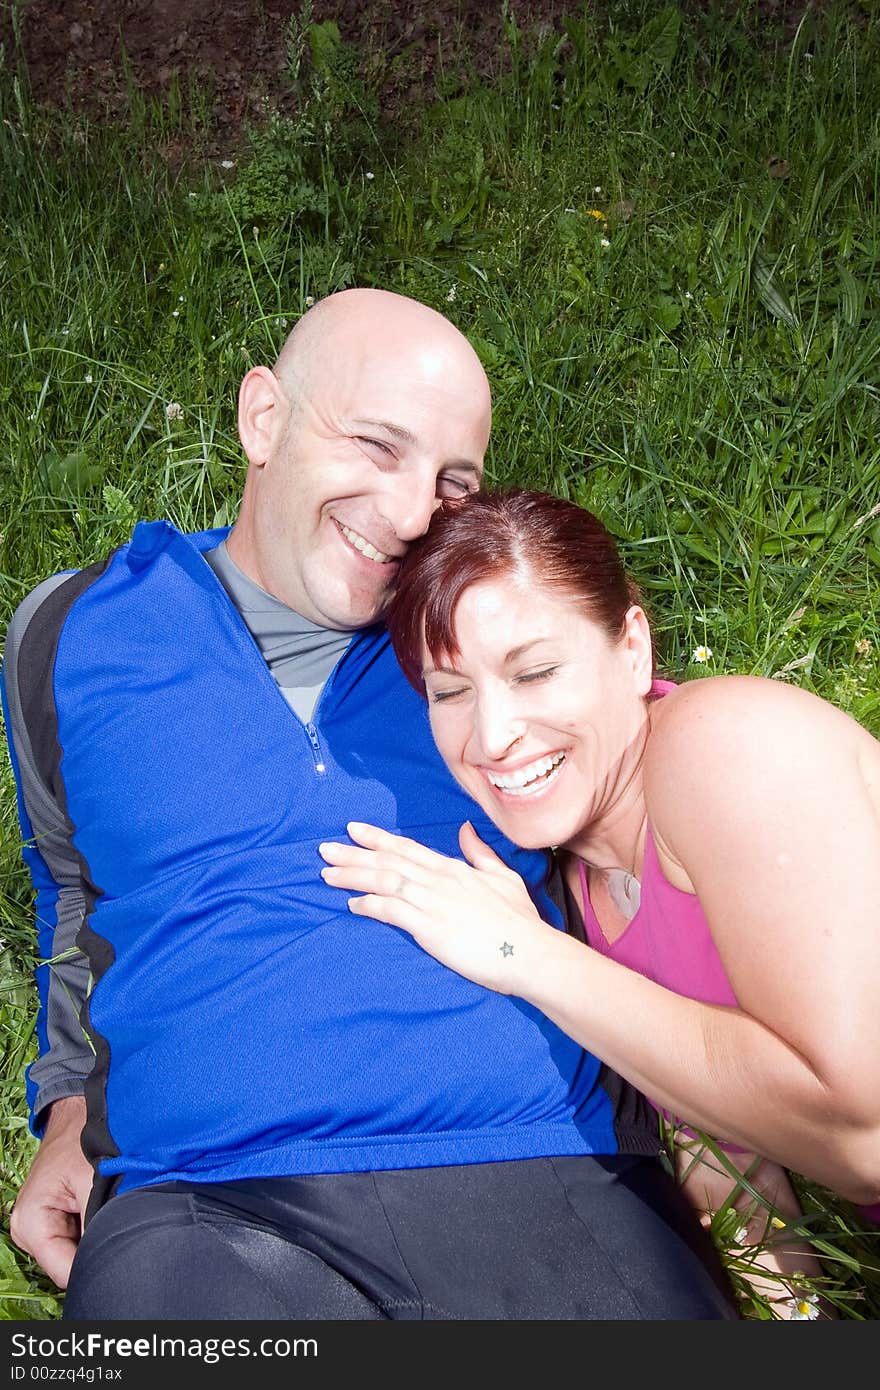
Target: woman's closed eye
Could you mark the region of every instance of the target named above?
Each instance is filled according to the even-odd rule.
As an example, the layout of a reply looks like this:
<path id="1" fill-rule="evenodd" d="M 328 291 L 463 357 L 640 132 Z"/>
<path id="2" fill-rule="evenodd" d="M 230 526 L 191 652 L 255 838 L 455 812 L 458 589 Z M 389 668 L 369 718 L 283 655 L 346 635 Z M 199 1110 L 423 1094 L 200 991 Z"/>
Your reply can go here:
<path id="1" fill-rule="evenodd" d="M 535 683 L 549 678 L 559 670 L 558 665 L 553 665 L 533 671 L 524 672 L 515 677 L 516 683 Z"/>
<path id="2" fill-rule="evenodd" d="M 431 703 L 444 703 L 458 699 L 467 693 L 468 687 L 456 687 L 454 688 L 433 690 L 428 692 L 428 698 Z"/>

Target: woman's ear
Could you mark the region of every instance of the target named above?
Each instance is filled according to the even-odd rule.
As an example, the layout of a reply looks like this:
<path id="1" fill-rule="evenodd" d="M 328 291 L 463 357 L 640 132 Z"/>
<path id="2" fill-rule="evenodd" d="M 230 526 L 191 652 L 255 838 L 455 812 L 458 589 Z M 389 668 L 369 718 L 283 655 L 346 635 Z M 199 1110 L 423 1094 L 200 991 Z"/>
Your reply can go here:
<path id="1" fill-rule="evenodd" d="M 280 443 L 289 418 L 290 405 L 275 375 L 267 366 L 256 366 L 246 373 L 240 385 L 238 404 L 238 425 L 241 444 L 250 464 L 259 467 L 264 465 Z"/>
<path id="2" fill-rule="evenodd" d="M 634 604 L 628 609 L 624 619 L 623 645 L 630 663 L 636 683 L 637 694 L 647 696 L 651 689 L 653 678 L 653 648 L 650 628 L 647 617 L 641 606 Z"/>

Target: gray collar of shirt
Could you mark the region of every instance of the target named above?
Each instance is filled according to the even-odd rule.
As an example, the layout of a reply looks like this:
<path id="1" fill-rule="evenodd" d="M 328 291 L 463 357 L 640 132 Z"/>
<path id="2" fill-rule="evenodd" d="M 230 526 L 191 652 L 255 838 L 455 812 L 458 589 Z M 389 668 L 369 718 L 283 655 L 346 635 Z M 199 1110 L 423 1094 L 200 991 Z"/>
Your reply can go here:
<path id="1" fill-rule="evenodd" d="M 310 722 L 327 679 L 354 635 L 353 631 L 330 630 L 313 623 L 264 590 L 240 570 L 231 559 L 224 540 L 218 547 L 205 553 L 205 558 L 243 619 L 287 701 L 304 722 Z"/>

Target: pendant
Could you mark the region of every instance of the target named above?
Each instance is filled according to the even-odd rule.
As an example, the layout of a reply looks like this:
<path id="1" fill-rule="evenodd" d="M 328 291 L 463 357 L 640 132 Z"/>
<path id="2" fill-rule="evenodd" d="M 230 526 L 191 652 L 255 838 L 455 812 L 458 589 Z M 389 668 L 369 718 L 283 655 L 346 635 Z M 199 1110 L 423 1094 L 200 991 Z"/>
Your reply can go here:
<path id="1" fill-rule="evenodd" d="M 622 869 L 615 868 L 604 871 L 609 895 L 615 906 L 627 920 L 631 920 L 639 909 L 641 893 L 640 883 L 634 874 Z"/>

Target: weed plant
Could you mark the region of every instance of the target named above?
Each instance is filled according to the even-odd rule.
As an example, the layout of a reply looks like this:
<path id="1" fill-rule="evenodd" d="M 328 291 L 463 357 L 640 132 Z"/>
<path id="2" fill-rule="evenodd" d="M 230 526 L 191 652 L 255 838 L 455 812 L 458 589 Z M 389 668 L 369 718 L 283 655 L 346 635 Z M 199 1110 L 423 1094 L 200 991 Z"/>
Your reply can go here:
<path id="1" fill-rule="evenodd" d="M 375 284 L 411 294 L 448 314 L 476 344 L 493 386 L 495 411 L 488 480 L 542 486 L 592 507 L 617 535 L 655 621 L 663 668 L 682 679 L 740 671 L 795 682 L 835 702 L 880 735 L 878 580 L 880 573 L 880 320 L 877 307 L 880 35 L 871 4 L 832 4 L 806 14 L 794 37 L 775 33 L 752 6 L 708 8 L 698 16 L 645 3 L 609 3 L 541 36 L 521 30 L 507 12 L 495 81 L 441 72 L 438 100 L 389 119 L 383 113 L 382 54 L 355 54 L 332 22 L 313 24 L 307 5 L 284 35 L 298 116 L 272 114 L 228 160 L 171 167 L 160 153 L 170 125 L 199 150 L 198 102 L 159 108 L 133 96 L 126 124 L 112 127 L 35 110 L 18 54 L 6 52 L 0 72 L 0 624 L 45 574 L 88 564 L 127 538 L 135 518 L 167 516 L 186 530 L 230 522 L 245 475 L 234 415 L 239 379 L 255 361 L 271 362 L 290 328 L 312 300 L 351 284 Z M 0 1102 L 0 1201 L 7 1216 L 35 1146 L 24 1119 L 22 1068 L 35 1053 L 31 889 L 22 867 L 12 776 L 4 760 L 0 774 L 0 1020 L 4 1036 Z M 826 1262 L 822 1291 L 841 1318 L 872 1319 L 880 1312 L 880 1236 L 845 1202 L 794 1175 L 806 1211 L 802 1227 Z M 0 1318 L 58 1317 L 62 1297 L 5 1236 L 0 1237 Z M 742 1282 L 754 1252 L 735 1243 L 739 1219 L 725 1209 L 712 1226 L 750 1318 L 771 1318 L 771 1308 Z"/>

